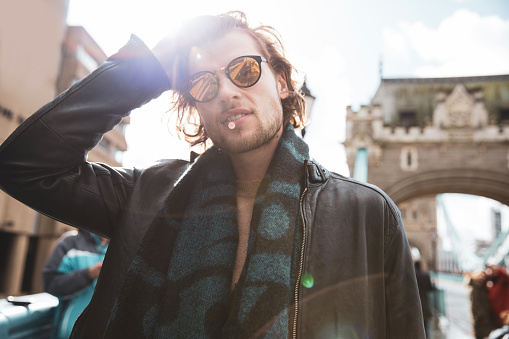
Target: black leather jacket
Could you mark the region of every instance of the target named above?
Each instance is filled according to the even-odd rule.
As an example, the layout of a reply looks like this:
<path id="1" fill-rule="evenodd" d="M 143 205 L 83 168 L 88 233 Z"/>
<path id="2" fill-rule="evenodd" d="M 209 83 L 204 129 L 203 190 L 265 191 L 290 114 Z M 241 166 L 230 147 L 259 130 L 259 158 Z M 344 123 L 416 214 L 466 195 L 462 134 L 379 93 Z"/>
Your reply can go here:
<path id="1" fill-rule="evenodd" d="M 104 164 L 87 162 L 87 153 L 99 142 L 101 137 L 133 109 L 158 96 L 169 87 L 168 79 L 157 60 L 139 39 L 133 37 L 128 44 L 90 75 L 78 82 L 25 121 L 0 147 L 0 189 L 43 214 L 63 222 L 107 237 L 111 240 L 94 296 L 88 307 L 76 323 L 73 336 L 81 338 L 101 338 L 133 257 L 158 208 L 189 165 L 188 161 L 176 160 L 162 161 L 146 169 L 113 168 Z M 308 162 L 307 167 L 307 184 L 301 199 L 301 211 L 304 227 L 304 233 L 299 274 L 314 284 L 297 284 L 291 325 L 293 336 L 300 338 L 424 338 L 421 309 L 412 260 L 399 212 L 390 198 L 377 188 L 330 172 L 315 162 Z"/>

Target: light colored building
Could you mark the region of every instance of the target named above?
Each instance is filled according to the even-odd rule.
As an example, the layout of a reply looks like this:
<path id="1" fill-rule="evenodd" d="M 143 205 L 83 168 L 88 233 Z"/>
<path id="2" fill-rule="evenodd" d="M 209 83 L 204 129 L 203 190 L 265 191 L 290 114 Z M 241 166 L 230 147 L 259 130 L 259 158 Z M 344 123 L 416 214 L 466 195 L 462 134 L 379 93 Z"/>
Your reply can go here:
<path id="1" fill-rule="evenodd" d="M 382 79 L 379 87 L 370 104 L 356 112 L 347 107 L 345 146 L 350 173 L 358 174 L 365 180 L 383 189 L 400 207 L 410 243 L 420 249 L 425 263 L 444 262 L 434 248 L 441 239 L 436 239 L 436 204 L 433 197 L 441 193 L 462 193 L 484 196 L 509 205 L 509 75 L 477 76 L 475 77 Z"/>
<path id="2" fill-rule="evenodd" d="M 78 79 L 88 74 L 106 59 L 106 55 L 82 27 L 67 27 L 66 22 L 68 0 L 32 0 L 28 3 L 24 1 L 2 0 L 0 4 L 0 143 L 4 141 L 21 122 L 47 102 L 74 83 Z M 0 296 L 15 294 L 42 292 L 42 280 L 41 271 L 52 249 L 55 240 L 70 227 L 47 218 L 37 213 L 0 191 Z M 89 160 L 103 162 L 118 167 L 121 163 L 122 154 L 127 148 L 124 133 L 125 126 L 129 123 L 128 117 L 104 137 L 102 142 L 89 155 Z"/>
<path id="3" fill-rule="evenodd" d="M 107 56 L 82 26 L 67 26 L 66 35 L 62 48 L 62 60 L 57 85 L 57 92 L 61 93 L 77 81 L 90 73 L 106 60 Z M 124 136 L 126 125 L 130 123 L 130 118 L 126 117 L 111 131 L 106 134 L 101 141 L 98 146 L 91 151 L 88 156 L 88 161 L 101 162 L 114 166 L 121 166 L 123 152 L 127 151 L 127 144 Z"/>

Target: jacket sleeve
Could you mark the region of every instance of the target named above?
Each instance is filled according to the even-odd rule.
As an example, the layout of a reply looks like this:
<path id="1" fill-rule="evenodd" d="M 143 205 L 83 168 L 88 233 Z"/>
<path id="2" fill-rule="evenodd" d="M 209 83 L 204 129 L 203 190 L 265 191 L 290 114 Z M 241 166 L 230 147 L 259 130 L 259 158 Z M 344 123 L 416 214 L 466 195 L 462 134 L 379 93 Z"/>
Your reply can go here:
<path id="1" fill-rule="evenodd" d="M 425 338 L 422 310 L 417 285 L 416 277 L 408 243 L 399 213 L 395 212 L 396 207 L 391 205 L 392 209 L 390 214 L 396 217 L 391 217 L 391 222 L 390 232 L 386 237 L 385 251 L 384 255 L 385 275 L 386 310 L 387 324 L 387 338 Z"/>
<path id="2" fill-rule="evenodd" d="M 41 213 L 70 225 L 83 228 L 103 236 L 110 237 L 116 221 L 129 198 L 136 176 L 135 170 L 117 169 L 103 164 L 87 162 L 87 153 L 101 141 L 102 135 L 110 130 L 134 109 L 157 97 L 171 86 L 161 65 L 147 47 L 137 37 L 132 36 L 130 41 L 117 53 L 111 57 L 96 70 L 30 116 L 0 147 L 0 187 L 3 191 Z"/>
<path id="3" fill-rule="evenodd" d="M 73 236 L 69 236 L 60 240 L 52 253 L 50 258 L 43 269 L 44 291 L 59 297 L 63 297 L 71 295 L 90 285 L 93 281 L 88 274 L 88 268 L 80 269 L 69 272 L 61 272 L 59 268 L 65 256 L 71 248 L 73 248 L 72 244 L 69 244 Z"/>

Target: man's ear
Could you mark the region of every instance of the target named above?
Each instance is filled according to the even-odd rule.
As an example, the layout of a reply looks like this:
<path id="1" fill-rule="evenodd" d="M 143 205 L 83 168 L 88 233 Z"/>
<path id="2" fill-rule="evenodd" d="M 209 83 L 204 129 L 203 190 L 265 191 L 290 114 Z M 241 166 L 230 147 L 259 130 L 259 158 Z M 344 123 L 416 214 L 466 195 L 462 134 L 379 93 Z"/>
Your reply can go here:
<path id="1" fill-rule="evenodd" d="M 285 74 L 282 72 L 276 76 L 277 84 L 278 91 L 280 99 L 282 100 L 286 99 L 289 95 L 288 87 Z"/>

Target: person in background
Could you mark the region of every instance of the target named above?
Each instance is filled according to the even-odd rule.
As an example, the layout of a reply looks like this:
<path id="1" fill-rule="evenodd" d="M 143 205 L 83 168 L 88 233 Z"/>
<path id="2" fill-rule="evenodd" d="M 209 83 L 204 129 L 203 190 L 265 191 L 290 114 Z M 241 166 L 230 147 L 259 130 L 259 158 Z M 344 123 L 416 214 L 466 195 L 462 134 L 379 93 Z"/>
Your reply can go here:
<path id="1" fill-rule="evenodd" d="M 487 265 L 485 269 L 476 271 L 468 274 L 470 291 L 471 307 L 474 326 L 475 337 L 479 339 L 488 337 L 495 330 L 499 330 L 509 324 L 509 276 L 503 267 L 495 265 Z"/>
<path id="2" fill-rule="evenodd" d="M 416 276 L 419 293 L 422 309 L 426 338 L 429 338 L 430 333 L 429 322 L 432 316 L 432 313 L 429 306 L 428 292 L 432 292 L 434 288 L 431 281 L 429 273 L 421 269 L 421 261 L 415 261 L 414 265 Z"/>
<path id="3" fill-rule="evenodd" d="M 66 232 L 59 239 L 57 244 L 43 270 L 44 291 L 58 297 L 60 302 L 54 317 L 54 337 L 59 339 L 68 338 L 70 334 L 75 321 L 91 300 L 96 283 L 99 276 L 109 240 L 83 230 Z"/>
<path id="4" fill-rule="evenodd" d="M 489 339 L 509 339 L 509 310 L 503 310 L 500 315 L 503 327 L 493 330 L 490 334 L 488 338 Z"/>
<path id="5" fill-rule="evenodd" d="M 422 257 L 420 252 L 417 247 L 411 247 L 411 253 L 412 259 L 414 263 L 414 266 L 421 305 L 426 338 L 429 338 L 430 333 L 429 322 L 430 318 L 432 317 L 432 313 L 429 304 L 428 292 L 434 291 L 434 287 L 431 281 L 430 276 L 428 272 L 423 270 L 421 265 L 422 261 Z"/>

